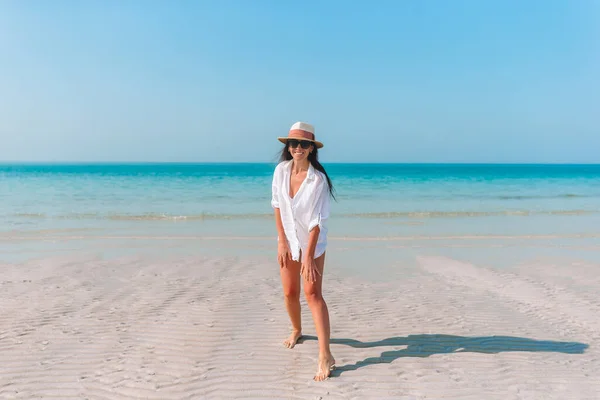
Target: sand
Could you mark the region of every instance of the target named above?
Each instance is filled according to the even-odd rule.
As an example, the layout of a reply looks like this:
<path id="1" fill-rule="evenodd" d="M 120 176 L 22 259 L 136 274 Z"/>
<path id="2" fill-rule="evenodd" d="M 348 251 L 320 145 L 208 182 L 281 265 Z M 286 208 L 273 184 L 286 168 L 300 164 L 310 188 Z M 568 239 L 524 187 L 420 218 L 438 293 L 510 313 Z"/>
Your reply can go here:
<path id="1" fill-rule="evenodd" d="M 418 245 L 402 249 L 403 242 L 387 243 L 382 248 L 363 248 L 363 258 L 351 256 L 349 244 L 333 241 L 327 263 L 324 288 L 331 315 L 332 349 L 338 367 L 331 379 L 320 383 L 312 381 L 316 366 L 318 347 L 310 314 L 303 299 L 304 339 L 291 351 L 281 345 L 291 329 L 282 301 L 278 270 L 274 257 L 264 252 L 248 253 L 255 243 L 231 243 L 221 247 L 222 255 L 209 254 L 201 248 L 192 253 L 155 255 L 141 250 L 137 256 L 52 255 L 0 265 L 0 398 L 7 399 L 213 399 L 600 399 L 600 265 L 574 258 L 550 258 L 524 263 L 509 262 L 502 268 L 471 261 L 453 251 L 430 251 Z M 369 254 L 381 254 L 376 262 L 369 263 Z M 150 247 L 161 248 L 160 239 Z"/>

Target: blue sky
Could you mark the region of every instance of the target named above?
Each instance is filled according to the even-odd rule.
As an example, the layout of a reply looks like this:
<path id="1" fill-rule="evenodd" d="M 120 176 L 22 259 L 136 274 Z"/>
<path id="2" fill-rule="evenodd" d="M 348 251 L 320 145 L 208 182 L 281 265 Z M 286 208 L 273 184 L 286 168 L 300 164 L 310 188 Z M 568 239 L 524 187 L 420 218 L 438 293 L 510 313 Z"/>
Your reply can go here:
<path id="1" fill-rule="evenodd" d="M 0 4 L 0 161 L 272 161 L 280 146 L 274 137 L 285 134 L 292 123 L 300 119 L 315 124 L 318 138 L 326 144 L 320 157 L 326 162 L 600 162 L 600 2 L 594 0 L 466 1 L 378 1 L 374 2 L 322 1 L 116 1 L 4 0 Z"/>

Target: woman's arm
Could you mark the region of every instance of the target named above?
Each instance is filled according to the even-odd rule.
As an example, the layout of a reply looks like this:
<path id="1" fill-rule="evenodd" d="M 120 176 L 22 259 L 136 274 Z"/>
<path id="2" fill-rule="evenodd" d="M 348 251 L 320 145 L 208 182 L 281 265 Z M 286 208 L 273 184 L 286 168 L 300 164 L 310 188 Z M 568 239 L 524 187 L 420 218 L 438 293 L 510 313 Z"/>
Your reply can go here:
<path id="1" fill-rule="evenodd" d="M 301 268 L 301 273 L 305 280 L 309 282 L 315 282 L 317 279 L 317 275 L 321 275 L 317 268 L 314 258 L 316 246 L 320 232 L 320 228 L 317 224 L 309 233 L 309 240 L 307 249 L 305 254 L 303 255 L 304 257 Z"/>
<path id="2" fill-rule="evenodd" d="M 278 240 L 279 244 L 283 243 L 287 243 L 287 239 L 285 233 L 281 216 L 281 213 L 279 208 L 275 208 L 274 210 L 276 223 L 276 227 L 278 235 Z"/>
<path id="3" fill-rule="evenodd" d="M 287 261 L 292 259 L 285 233 L 281 216 L 279 198 L 279 170 L 277 167 L 272 180 L 272 195 L 271 204 L 274 210 L 276 222 L 276 227 L 278 235 L 278 256 L 277 256 L 280 267 L 287 267 Z"/>
<path id="4" fill-rule="evenodd" d="M 330 205 L 329 196 L 329 187 L 326 181 L 323 180 L 320 187 L 316 193 L 310 218 L 309 227 L 309 243 L 308 247 L 313 255 L 315 250 L 319 234 L 320 233 L 322 224 L 329 218 L 329 209 Z"/>
<path id="5" fill-rule="evenodd" d="M 280 172 L 279 167 L 277 167 L 273 176 L 272 183 L 272 192 L 271 205 L 274 210 L 276 222 L 276 227 L 278 235 L 278 243 L 287 243 L 280 210 L 279 194 L 280 190 L 279 185 L 279 174 Z"/>
<path id="6" fill-rule="evenodd" d="M 320 231 L 320 227 L 317 225 L 309 232 L 309 236 L 308 245 L 306 253 L 308 253 L 305 255 L 311 259 L 314 259 L 314 256 L 318 239 Z"/>
<path id="7" fill-rule="evenodd" d="M 280 210 L 279 208 L 275 208 L 275 212 L 276 226 L 278 234 L 278 250 L 277 254 L 278 262 L 281 268 L 287 268 L 287 261 L 292 259 L 292 257 L 287 240 L 283 226 Z"/>
<path id="8" fill-rule="evenodd" d="M 316 247 L 321 230 L 321 226 L 325 220 L 329 217 L 329 195 L 327 182 L 325 180 L 316 194 L 309 227 L 309 235 L 308 244 L 304 258 L 302 268 L 302 274 L 307 281 L 314 282 L 320 273 L 317 268 L 314 259 Z"/>

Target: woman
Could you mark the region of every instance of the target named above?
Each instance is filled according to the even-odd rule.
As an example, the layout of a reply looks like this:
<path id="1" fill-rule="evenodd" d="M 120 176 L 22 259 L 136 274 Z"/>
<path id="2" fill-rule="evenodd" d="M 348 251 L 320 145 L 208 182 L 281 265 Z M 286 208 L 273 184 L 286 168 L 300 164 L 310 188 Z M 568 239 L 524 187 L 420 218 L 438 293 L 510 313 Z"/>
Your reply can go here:
<path id="1" fill-rule="evenodd" d="M 330 350 L 330 327 L 328 309 L 322 295 L 322 282 L 327 241 L 327 220 L 329 216 L 329 196 L 333 196 L 333 189 L 329 178 L 325 170 L 318 160 L 318 149 L 324 147 L 322 143 L 315 140 L 314 129 L 311 125 L 303 122 L 297 122 L 290 129 L 287 137 L 281 137 L 277 139 L 286 145 L 282 148 L 281 159 L 274 172 L 272 187 L 272 204 L 275 214 L 278 237 L 278 259 L 286 306 L 293 328 L 291 335 L 283 344 L 288 348 L 293 348 L 301 336 L 300 277 L 304 279 L 304 292 L 315 324 L 319 345 L 319 357 L 317 373 L 313 379 L 320 381 L 327 379 L 330 375 L 335 363 Z"/>

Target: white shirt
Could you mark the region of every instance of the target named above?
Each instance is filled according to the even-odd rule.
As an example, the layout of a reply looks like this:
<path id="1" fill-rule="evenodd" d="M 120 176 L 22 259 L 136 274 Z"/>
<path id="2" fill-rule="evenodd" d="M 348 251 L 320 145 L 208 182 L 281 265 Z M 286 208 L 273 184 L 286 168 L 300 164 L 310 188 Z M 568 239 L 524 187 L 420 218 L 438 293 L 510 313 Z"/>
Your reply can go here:
<path id="1" fill-rule="evenodd" d="M 284 230 L 292 255 L 293 260 L 300 262 L 300 251 L 304 252 L 308 249 L 309 232 L 318 225 L 320 230 L 315 250 L 314 258 L 318 258 L 325 252 L 327 241 L 327 221 L 329 217 L 329 187 L 325 175 L 310 164 L 306 177 L 294 197 L 290 198 L 290 185 L 291 171 L 293 160 L 280 162 L 275 169 L 272 184 L 272 197 L 271 204 L 274 209 L 279 207 Z"/>

